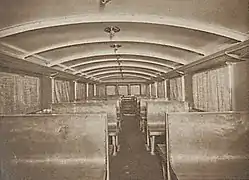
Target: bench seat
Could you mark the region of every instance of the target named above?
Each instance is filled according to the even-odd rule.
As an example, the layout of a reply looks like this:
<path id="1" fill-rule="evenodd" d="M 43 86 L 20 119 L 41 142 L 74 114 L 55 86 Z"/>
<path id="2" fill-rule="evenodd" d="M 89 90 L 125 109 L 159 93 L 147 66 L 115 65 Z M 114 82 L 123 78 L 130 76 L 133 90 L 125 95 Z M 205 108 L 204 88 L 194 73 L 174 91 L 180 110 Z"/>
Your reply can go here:
<path id="1" fill-rule="evenodd" d="M 106 114 L 101 113 L 97 114 L 75 114 L 57 115 L 46 114 L 22 115 L 0 116 L 0 154 L 1 170 L 0 179 L 8 179 L 19 180 L 23 179 L 38 180 L 60 180 L 64 179 L 77 180 L 81 179 L 88 180 L 108 180 L 109 174 L 108 146 L 107 123 L 107 119 Z"/>
<path id="2" fill-rule="evenodd" d="M 172 113 L 166 114 L 166 141 L 168 148 L 170 162 L 173 173 L 170 174 L 172 180 L 174 175 L 180 180 L 244 180 L 249 179 L 249 112 L 191 112 L 187 113 Z"/>

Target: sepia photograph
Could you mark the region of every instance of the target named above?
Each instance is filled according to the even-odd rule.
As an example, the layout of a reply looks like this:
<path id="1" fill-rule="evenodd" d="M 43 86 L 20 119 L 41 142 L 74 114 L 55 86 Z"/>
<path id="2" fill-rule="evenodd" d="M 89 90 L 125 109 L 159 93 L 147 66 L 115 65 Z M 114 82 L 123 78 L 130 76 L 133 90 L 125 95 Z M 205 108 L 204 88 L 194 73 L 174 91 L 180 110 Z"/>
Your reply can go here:
<path id="1" fill-rule="evenodd" d="M 0 180 L 249 180 L 249 0 L 0 0 Z"/>

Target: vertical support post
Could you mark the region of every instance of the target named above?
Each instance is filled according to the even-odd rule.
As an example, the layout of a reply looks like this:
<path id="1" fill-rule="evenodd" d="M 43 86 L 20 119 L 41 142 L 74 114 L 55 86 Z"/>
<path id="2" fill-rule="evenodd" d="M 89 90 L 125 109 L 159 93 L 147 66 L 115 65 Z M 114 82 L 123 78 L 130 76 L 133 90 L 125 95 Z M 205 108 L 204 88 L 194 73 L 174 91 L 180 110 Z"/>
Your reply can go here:
<path id="1" fill-rule="evenodd" d="M 40 93 L 40 103 L 41 109 L 49 109 L 51 107 L 52 99 L 52 85 L 51 81 L 52 79 L 50 77 L 46 76 L 41 76 L 40 79 L 40 91 L 39 89 Z"/>
<path id="2" fill-rule="evenodd" d="M 235 63 L 229 62 L 227 63 L 228 67 L 229 81 L 229 91 L 230 107 L 230 111 L 232 111 L 234 106 L 233 103 L 233 85 L 234 87 L 233 83 L 233 79 L 234 75 L 233 64 Z"/>
<path id="3" fill-rule="evenodd" d="M 140 89 L 139 93 L 140 97 L 142 94 L 142 86 L 143 85 L 139 84 L 139 91 Z"/>
<path id="4" fill-rule="evenodd" d="M 52 98 L 52 104 L 55 103 L 55 78 L 53 77 L 51 77 L 51 84 Z"/>
<path id="5" fill-rule="evenodd" d="M 89 83 L 86 83 L 86 99 L 88 99 L 89 95 Z"/>
<path id="6" fill-rule="evenodd" d="M 157 99 L 158 97 L 158 83 L 157 80 L 154 84 L 155 88 L 155 95 Z"/>
<path id="7" fill-rule="evenodd" d="M 97 88 L 96 84 L 93 84 L 93 92 L 94 90 L 93 95 L 94 97 L 97 96 Z"/>
<path id="8" fill-rule="evenodd" d="M 96 90 L 96 96 L 99 97 L 100 96 L 99 93 L 100 95 L 99 91 L 100 87 L 99 89 L 99 84 L 95 84 Z"/>
<path id="9" fill-rule="evenodd" d="M 182 92 L 182 101 L 185 101 L 186 100 L 186 96 L 185 91 L 186 90 L 185 85 L 185 76 L 181 76 L 181 80 Z"/>
<path id="10" fill-rule="evenodd" d="M 169 80 L 165 79 L 164 82 L 164 96 L 167 101 L 168 99 L 167 86 L 167 81 Z"/>
<path id="11" fill-rule="evenodd" d="M 74 101 L 77 101 L 78 97 L 77 98 L 77 94 L 78 88 L 77 90 L 78 86 L 78 82 L 76 81 L 74 81 Z"/>
<path id="12" fill-rule="evenodd" d="M 151 99 L 152 96 L 152 84 L 149 84 L 149 95 Z"/>

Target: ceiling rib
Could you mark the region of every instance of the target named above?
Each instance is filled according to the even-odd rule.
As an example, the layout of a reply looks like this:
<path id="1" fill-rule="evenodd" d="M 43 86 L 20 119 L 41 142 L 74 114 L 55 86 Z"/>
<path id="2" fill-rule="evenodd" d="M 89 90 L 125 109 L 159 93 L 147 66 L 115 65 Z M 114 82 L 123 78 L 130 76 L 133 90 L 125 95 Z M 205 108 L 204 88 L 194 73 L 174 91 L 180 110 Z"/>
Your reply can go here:
<path id="1" fill-rule="evenodd" d="M 115 79 L 124 79 L 128 77 L 136 78 L 140 79 L 138 78 L 146 80 L 150 80 L 150 78 L 144 76 L 129 74 L 125 74 L 125 72 L 123 78 L 119 75 L 115 74 L 111 75 L 106 75 L 99 78 L 100 80 L 107 79 L 107 78 L 110 79 L 110 78 Z"/>
<path id="2" fill-rule="evenodd" d="M 123 75 L 133 75 L 137 77 L 143 77 L 147 79 L 152 79 L 150 78 L 152 77 L 141 74 L 126 72 L 122 72 Z M 117 73 L 109 74 L 105 74 L 103 75 L 98 77 L 98 79 L 101 79 L 103 77 L 110 76 L 114 76 L 115 75 L 119 76 L 122 74 L 119 72 L 115 72 Z"/>
<path id="3" fill-rule="evenodd" d="M 64 58 L 52 61 L 49 65 L 48 63 L 48 67 L 51 67 L 55 65 L 71 61 L 73 61 L 81 59 L 86 59 L 90 57 L 97 56 L 101 57 L 102 55 L 104 59 L 104 57 L 107 56 L 113 55 L 114 54 L 110 54 L 109 50 L 105 55 L 103 52 L 99 53 L 94 52 L 92 53 L 82 54 L 78 54 L 74 55 Z M 157 59 L 166 60 L 174 62 L 181 64 L 186 64 L 189 62 L 183 59 L 178 59 L 167 56 L 161 56 L 152 54 L 149 52 L 139 53 L 135 51 L 134 52 L 124 53 L 119 53 L 115 54 L 122 57 L 123 55 L 127 56 L 128 55 L 132 56 L 134 55 L 138 57 L 140 56 L 145 57 L 155 58 Z"/>
<path id="4" fill-rule="evenodd" d="M 157 68 L 156 68 L 152 66 L 148 66 L 137 64 L 132 64 L 126 65 L 128 64 L 122 64 L 122 67 L 131 67 L 136 68 L 147 69 L 151 71 L 153 71 L 156 73 L 154 74 L 161 73 L 165 73 L 168 72 L 163 69 Z M 97 69 L 102 69 L 110 67 L 116 67 L 118 69 L 119 66 L 116 65 L 116 63 L 113 63 L 113 65 L 108 64 L 104 64 L 100 66 L 94 66 L 82 69 L 76 72 L 75 74 L 81 73 L 85 73 L 96 70 Z"/>
<path id="5" fill-rule="evenodd" d="M 123 62 L 132 62 L 145 63 L 158 65 L 167 67 L 168 68 L 173 69 L 177 68 L 175 66 L 167 65 L 166 63 L 162 63 L 154 61 L 145 60 L 139 59 L 130 59 L 122 58 L 121 56 L 120 61 Z M 114 59 L 98 59 L 100 60 L 95 60 L 87 61 L 80 63 L 70 66 L 67 67 L 70 68 L 74 68 L 80 66 L 87 65 L 95 63 L 99 63 L 104 62 L 102 63 L 109 62 L 115 62 L 118 60 Z"/>
<path id="6" fill-rule="evenodd" d="M 68 16 L 58 18 L 44 19 L 25 23 L 7 27 L 0 30 L 0 38 L 12 35 L 29 31 L 34 30 L 45 28 L 49 28 L 59 26 L 78 24 L 91 23 L 138 23 L 154 24 L 168 26 L 176 27 L 194 30 L 208 33 L 236 40 L 241 41 L 248 39 L 248 35 L 244 33 L 239 32 L 223 27 L 207 24 L 187 19 L 180 18 L 176 18 L 164 16 L 152 15 L 135 15 L 125 14 L 117 16 L 107 15 L 99 16 L 98 14 L 89 16 L 85 14 L 80 15 Z"/>
<path id="7" fill-rule="evenodd" d="M 162 42 L 156 41 L 150 40 L 152 41 L 137 39 L 133 39 L 127 40 L 131 37 L 126 37 L 128 38 L 116 39 L 115 41 L 109 40 L 110 41 L 102 40 L 98 40 L 84 39 L 86 40 L 73 41 L 64 43 L 56 44 L 38 49 L 34 51 L 28 53 L 24 55 L 24 58 L 27 58 L 36 54 L 38 54 L 51 51 L 68 47 L 77 46 L 88 45 L 92 45 L 102 43 L 121 43 L 119 44 L 126 43 L 131 43 L 151 45 L 155 45 L 169 47 L 175 48 L 177 49 L 191 53 L 194 53 L 198 55 L 203 56 L 206 54 L 200 50 L 189 47 L 184 46 L 182 45 L 169 42 Z"/>
<path id="8" fill-rule="evenodd" d="M 134 67 L 136 68 L 127 66 L 125 67 L 121 67 L 125 70 L 137 71 L 142 72 L 148 73 L 153 75 L 156 74 L 158 73 L 153 70 L 151 70 L 139 67 Z M 96 73 L 100 73 L 108 71 L 112 71 L 117 70 L 117 66 L 113 66 L 115 67 L 100 68 L 94 69 L 96 70 L 85 71 L 85 73 L 92 75 Z"/>
<path id="9" fill-rule="evenodd" d="M 156 74 L 148 73 L 140 71 L 134 70 L 135 71 L 127 70 L 122 70 L 122 72 L 127 73 L 142 75 L 150 77 L 157 77 Z M 96 77 L 101 76 L 107 74 L 111 74 L 120 73 L 120 71 L 116 70 L 111 70 L 113 71 L 108 71 L 102 72 L 91 74 L 92 76 Z"/>

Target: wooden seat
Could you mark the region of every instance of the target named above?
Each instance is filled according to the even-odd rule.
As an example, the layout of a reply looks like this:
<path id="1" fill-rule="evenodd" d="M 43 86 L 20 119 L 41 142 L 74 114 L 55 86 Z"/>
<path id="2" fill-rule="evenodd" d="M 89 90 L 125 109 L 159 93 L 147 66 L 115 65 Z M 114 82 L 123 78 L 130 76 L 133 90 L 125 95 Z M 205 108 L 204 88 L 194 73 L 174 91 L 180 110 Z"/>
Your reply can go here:
<path id="1" fill-rule="evenodd" d="M 118 137 L 120 130 L 120 119 L 118 119 L 116 109 L 117 105 L 117 101 L 113 100 L 109 100 L 108 102 L 102 102 L 92 103 L 94 102 L 86 103 L 69 103 L 53 104 L 52 107 L 52 113 L 60 114 L 71 113 L 81 114 L 88 113 L 107 113 L 108 129 L 108 133 L 112 138 L 112 143 L 114 147 L 113 155 L 116 155 L 120 148 L 119 144 Z"/>
<path id="2" fill-rule="evenodd" d="M 189 113 L 171 113 L 166 115 L 166 124 L 167 128 L 166 139 L 168 150 L 165 151 L 169 153 L 169 158 L 171 166 L 172 170 L 168 178 L 175 179 L 173 178 L 176 174 L 177 180 L 195 180 L 199 179 L 206 180 L 216 180 L 220 179 L 233 180 L 244 180 L 249 179 L 249 149 L 248 151 L 249 143 L 249 112 L 191 112 Z"/>
<path id="3" fill-rule="evenodd" d="M 0 144 L 1 150 L 1 154 L 0 158 L 2 171 L 1 172 L 1 179 L 15 179 L 56 180 L 68 179 L 73 180 L 84 179 L 91 180 L 89 179 L 99 180 L 108 179 L 109 175 L 108 144 L 108 140 L 106 131 L 107 125 L 106 114 L 95 114 L 73 115 L 67 115 L 46 115 L 4 116 L 0 116 L 0 125 L 1 129 L 0 133 L 1 137 Z"/>
<path id="4" fill-rule="evenodd" d="M 161 100 L 162 99 L 155 101 L 156 100 L 146 102 L 147 116 L 147 136 L 146 134 L 147 140 L 147 149 L 151 148 L 151 154 L 154 155 L 155 153 L 155 140 L 156 136 L 160 136 L 164 134 L 165 132 L 165 112 L 187 112 L 189 111 L 189 107 L 187 102 L 175 101 L 171 101 Z"/>

